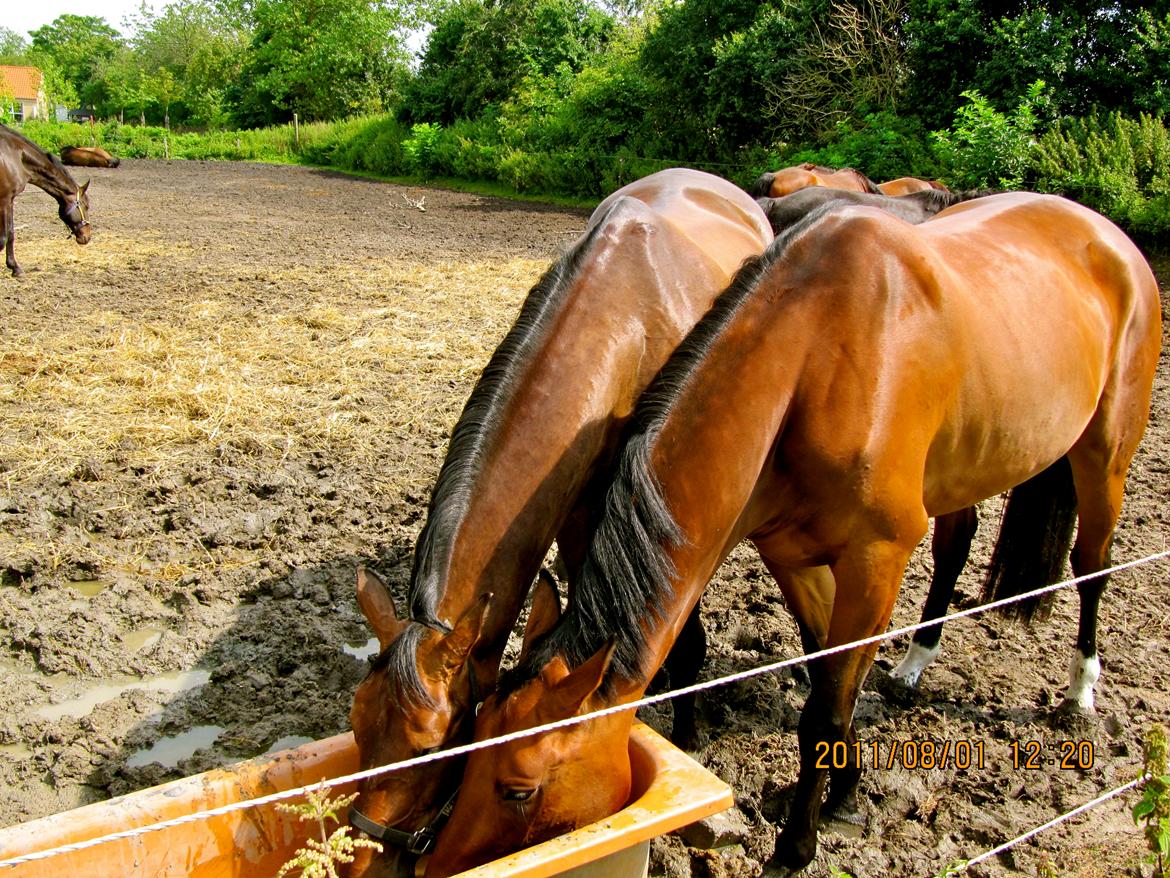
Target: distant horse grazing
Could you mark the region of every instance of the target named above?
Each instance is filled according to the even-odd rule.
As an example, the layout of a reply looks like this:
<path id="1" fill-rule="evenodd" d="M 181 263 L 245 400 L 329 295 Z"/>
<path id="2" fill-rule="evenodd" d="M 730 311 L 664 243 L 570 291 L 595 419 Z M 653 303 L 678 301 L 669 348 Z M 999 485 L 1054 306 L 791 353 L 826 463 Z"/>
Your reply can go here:
<path id="1" fill-rule="evenodd" d="M 829 204 L 839 207 L 850 205 L 860 205 L 876 207 L 913 224 L 921 223 L 948 207 L 970 199 L 991 194 L 988 190 L 954 192 L 929 189 L 898 197 L 844 190 L 808 187 L 779 198 L 757 198 L 757 202 L 767 216 L 775 234 L 779 234 L 817 208 Z"/>
<path id="2" fill-rule="evenodd" d="M 806 187 L 817 186 L 829 188 L 881 194 L 881 191 L 876 184 L 862 173 L 852 168 L 836 169 L 820 166 L 810 163 L 803 164 L 764 174 L 758 178 L 749 191 L 753 196 L 778 198 Z"/>
<path id="3" fill-rule="evenodd" d="M 947 187 L 939 181 L 913 177 L 901 177 L 877 184 L 878 189 L 884 194 L 890 196 L 901 196 L 924 191 L 932 190 L 949 191 Z"/>
<path id="4" fill-rule="evenodd" d="M 622 430 L 638 395 L 747 257 L 760 254 L 773 237 L 765 217 L 747 193 L 725 180 L 691 169 L 670 169 L 638 180 L 612 194 L 596 208 L 582 237 L 552 265 L 529 294 L 514 325 L 491 358 L 456 424 L 417 545 L 409 589 L 409 618 L 401 618 L 386 587 L 369 571 L 358 572 L 358 602 L 380 643 L 381 652 L 354 695 L 351 720 L 363 768 L 397 761 L 470 739 L 476 705 L 494 688 L 505 643 L 554 537 L 573 588 L 601 504 Z M 383 856 L 359 851 L 348 876 L 414 875 L 409 855 L 427 852 L 458 782 L 462 762 L 446 761 L 362 781 L 350 822 L 385 845 Z M 695 680 L 706 648 L 697 612 L 680 638 L 680 662 L 667 661 L 675 685 Z M 694 723 L 684 705 L 675 710 L 675 737 L 687 738 Z"/>
<path id="5" fill-rule="evenodd" d="M 1091 713 L 1097 673 L 1096 618 L 1128 468 L 1145 428 L 1161 340 L 1159 288 L 1141 253 L 1114 224 L 1086 208 L 1053 196 L 1013 192 L 965 202 L 918 226 L 865 206 L 815 210 L 744 267 L 674 354 L 638 402 L 574 595 L 559 622 L 556 598 L 543 589 L 518 665 L 502 678 L 477 717 L 476 738 L 484 739 L 638 699 L 715 570 L 742 539 L 752 540 L 793 612 L 806 652 L 847 644 L 886 631 L 906 565 L 932 517 L 950 514 L 1016 486 L 1056 482 L 1049 508 L 1031 516 L 1062 527 L 1074 484 L 1078 532 L 1070 560 L 1080 583 L 1081 616 L 1065 704 L 1072 710 Z M 458 799 L 425 874 L 441 878 L 613 813 L 627 802 L 632 778 L 627 747 L 633 710 L 471 753 Z M 809 665 L 812 688 L 797 726 L 801 769 L 772 863 L 785 875 L 804 868 L 815 856 L 820 809 L 852 811 L 862 770 L 855 755 L 854 705 L 878 647 L 874 644 L 821 657 Z M 1026 564 L 1048 550 L 1042 528 L 999 561 Z"/>
<path id="6" fill-rule="evenodd" d="M 117 168 L 121 161 L 102 148 L 94 147 L 84 147 L 66 146 L 61 148 L 61 160 L 66 165 L 101 168 Z"/>
<path id="7" fill-rule="evenodd" d="M 20 276 L 23 272 L 14 255 L 14 198 L 23 191 L 27 183 L 31 182 L 55 198 L 59 206 L 59 215 L 79 244 L 87 244 L 91 237 L 91 228 L 87 218 L 89 206 L 87 192 L 88 182 L 79 188 L 57 158 L 46 153 L 30 140 L 12 129 L 0 124 L 0 238 L 5 249 L 6 263 L 13 276 Z"/>

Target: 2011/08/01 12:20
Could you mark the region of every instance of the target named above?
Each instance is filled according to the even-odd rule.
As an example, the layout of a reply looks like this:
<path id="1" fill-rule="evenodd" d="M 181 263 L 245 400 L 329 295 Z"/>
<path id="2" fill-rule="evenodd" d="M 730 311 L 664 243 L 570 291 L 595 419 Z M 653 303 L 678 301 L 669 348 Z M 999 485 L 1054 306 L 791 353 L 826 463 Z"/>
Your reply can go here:
<path id="1" fill-rule="evenodd" d="M 885 769 L 928 770 L 952 768 L 956 770 L 984 769 L 987 753 L 985 742 L 978 740 L 935 741 L 910 739 L 889 744 L 876 740 L 865 742 L 818 742 L 816 746 L 817 767 L 824 769 L 869 766 L 876 770 Z M 1091 770 L 1095 763 L 1095 742 L 1087 740 L 1063 740 L 1048 742 L 1037 740 L 1012 740 L 1008 746 L 1013 770 L 1040 770 L 1047 767 L 1055 767 L 1064 770 Z"/>

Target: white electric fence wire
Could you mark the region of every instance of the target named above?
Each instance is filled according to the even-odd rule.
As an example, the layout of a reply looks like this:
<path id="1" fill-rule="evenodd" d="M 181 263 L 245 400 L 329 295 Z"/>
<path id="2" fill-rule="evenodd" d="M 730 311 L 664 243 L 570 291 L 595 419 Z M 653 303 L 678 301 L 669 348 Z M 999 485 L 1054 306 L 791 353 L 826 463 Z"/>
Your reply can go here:
<path id="1" fill-rule="evenodd" d="M 951 621 L 976 615 L 1069 587 L 1099 576 L 1112 574 L 1170 557 L 1170 549 L 1149 556 L 1007 598 L 959 611 L 940 618 L 892 629 L 880 634 L 718 678 L 576 716 L 531 727 L 493 738 L 454 747 L 428 754 L 244 801 L 237 802 L 179 817 L 46 850 L 0 860 L 0 869 L 85 849 L 113 841 L 131 838 L 233 812 L 302 796 L 310 790 L 321 790 L 369 779 L 383 774 L 460 756 L 479 750 L 671 700 L 678 697 L 749 679 L 852 649 L 878 643 Z"/>
<path id="2" fill-rule="evenodd" d="M 961 871 L 1008 850 L 1016 845 L 1026 841 L 1055 826 L 1127 792 L 1145 781 L 1147 776 L 1143 774 L 1127 783 L 1106 792 L 1068 812 L 1061 815 L 967 861 L 961 866 Z"/>

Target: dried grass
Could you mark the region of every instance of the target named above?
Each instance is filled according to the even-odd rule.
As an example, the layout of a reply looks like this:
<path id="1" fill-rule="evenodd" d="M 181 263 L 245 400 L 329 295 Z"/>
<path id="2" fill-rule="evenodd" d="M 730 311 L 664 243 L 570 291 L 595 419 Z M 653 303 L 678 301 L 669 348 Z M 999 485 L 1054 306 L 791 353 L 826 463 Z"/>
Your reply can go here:
<path id="1" fill-rule="evenodd" d="M 354 266 L 302 266 L 222 279 L 201 275 L 197 252 L 156 241 L 104 240 L 102 248 L 83 248 L 55 238 L 29 241 L 21 259 L 42 264 L 81 263 L 86 273 L 133 270 L 160 261 L 188 264 L 196 297 L 186 301 L 179 294 L 145 308 L 66 315 L 47 313 L 43 299 L 10 313 L 0 346 L 0 465 L 9 492 L 43 479 L 64 476 L 81 466 L 126 465 L 162 468 L 208 457 L 226 445 L 245 453 L 285 455 L 327 448 L 332 459 L 379 453 L 390 446 L 385 439 L 413 431 L 432 434 L 449 428 L 469 388 L 546 263 L 529 259 L 422 265 L 391 260 Z M 388 461 L 409 476 L 409 460 Z M 265 289 L 279 291 L 267 302 L 256 293 Z"/>

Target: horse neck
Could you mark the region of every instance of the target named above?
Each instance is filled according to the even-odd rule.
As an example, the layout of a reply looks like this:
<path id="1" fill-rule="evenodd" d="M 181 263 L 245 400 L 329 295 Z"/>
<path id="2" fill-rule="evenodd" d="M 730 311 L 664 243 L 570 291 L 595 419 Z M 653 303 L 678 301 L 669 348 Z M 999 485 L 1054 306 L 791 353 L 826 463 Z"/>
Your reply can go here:
<path id="1" fill-rule="evenodd" d="M 31 144 L 20 143 L 23 163 L 29 174 L 29 181 L 62 203 L 70 196 L 78 193 L 78 187 L 69 174 L 56 166 L 48 155 Z"/>
<path id="2" fill-rule="evenodd" d="M 437 617 L 450 621 L 482 593 L 493 593 L 492 608 L 478 652 L 482 654 L 502 646 L 547 550 L 596 477 L 606 469 L 622 423 L 636 396 L 682 334 L 680 329 L 642 333 L 629 332 L 629 321 L 644 319 L 630 300 L 598 302 L 599 294 L 619 285 L 591 280 L 589 294 L 559 305 L 551 327 L 525 355 L 522 373 L 516 375 L 473 436 L 477 460 L 466 463 L 460 502 L 443 510 L 433 526 L 446 535 L 432 544 L 430 584 Z M 613 325 L 596 317 L 599 312 L 615 317 Z M 457 469 L 461 463 L 449 460 L 443 467 Z"/>

